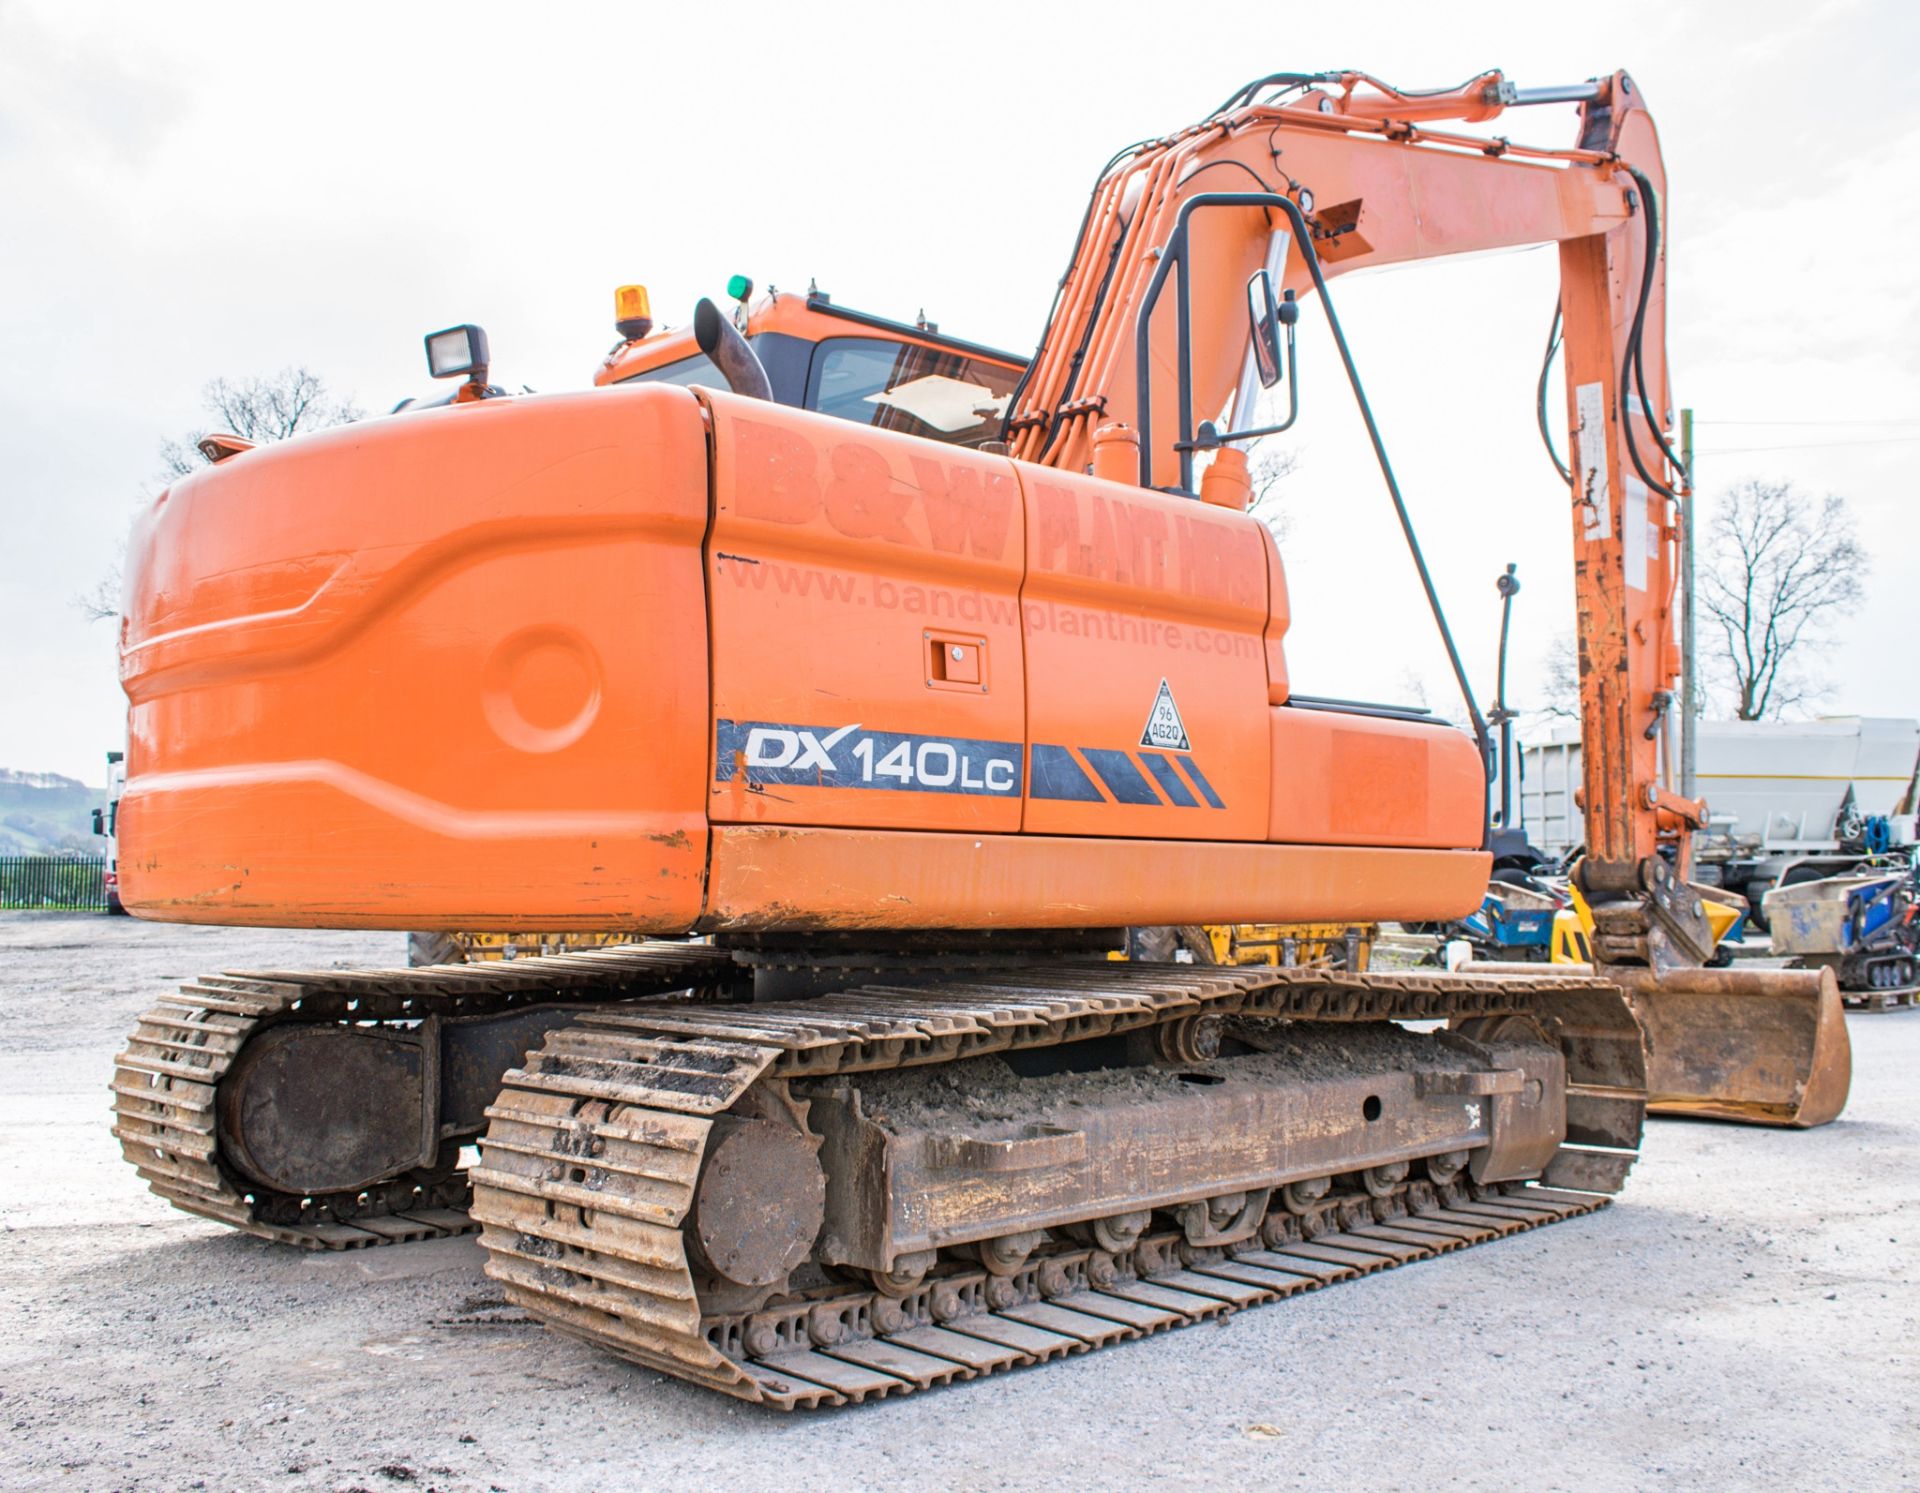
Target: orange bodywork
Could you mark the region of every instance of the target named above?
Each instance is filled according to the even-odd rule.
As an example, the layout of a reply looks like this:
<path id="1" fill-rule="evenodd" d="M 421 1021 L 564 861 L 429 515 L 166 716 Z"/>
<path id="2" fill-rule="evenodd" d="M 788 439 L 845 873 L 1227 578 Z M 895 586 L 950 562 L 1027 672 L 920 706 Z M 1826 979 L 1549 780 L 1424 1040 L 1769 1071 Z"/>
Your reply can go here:
<path id="1" fill-rule="evenodd" d="M 175 920 L 343 927 L 759 928 L 953 928 L 1453 916 L 1476 905 L 1484 884 L 1482 776 L 1473 744 L 1451 728 L 1284 703 L 1285 572 L 1264 527 L 1244 514 L 707 390 L 630 384 L 581 394 L 491 399 L 377 420 L 243 454 L 182 481 L 155 503 L 136 538 L 121 672 L 132 704 L 121 895 L 136 913 Z"/>
<path id="2" fill-rule="evenodd" d="M 485 927 L 549 911 L 566 927 L 689 924 L 698 913 L 706 849 L 704 741 L 661 720 L 704 720 L 708 700 L 702 542 L 707 520 L 703 422 L 692 398 L 667 392 L 476 402 L 371 421 L 247 453 L 178 483 L 149 510 L 132 545 L 122 663 L 138 782 L 126 807 L 134 906 L 160 917 L 325 926 L 408 926 L 410 912 Z"/>

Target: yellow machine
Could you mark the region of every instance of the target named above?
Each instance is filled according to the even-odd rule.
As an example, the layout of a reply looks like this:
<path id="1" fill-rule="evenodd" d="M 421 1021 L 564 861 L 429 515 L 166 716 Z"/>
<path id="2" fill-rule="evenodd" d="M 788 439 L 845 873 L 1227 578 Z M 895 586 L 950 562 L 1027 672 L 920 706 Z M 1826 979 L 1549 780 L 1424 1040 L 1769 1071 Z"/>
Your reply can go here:
<path id="1" fill-rule="evenodd" d="M 1235 966 L 1297 967 L 1333 964 L 1355 972 L 1368 968 L 1376 925 L 1251 923 L 1211 925 L 1165 930 L 1139 930 L 1144 934 L 1162 932 L 1172 936 L 1162 957 L 1171 957 L 1174 949 L 1186 950 L 1193 962 Z M 409 934 L 409 962 L 415 966 L 491 962 L 582 951 L 634 942 L 632 934 L 600 932 L 463 932 Z"/>
<path id="2" fill-rule="evenodd" d="M 1595 924 L 1591 911 L 1576 884 L 1570 887 L 1573 906 L 1558 911 L 1554 920 L 1551 950 L 1551 963 L 1589 965 L 1592 961 L 1591 938 Z M 1743 908 L 1726 899 L 1734 894 L 1704 895 L 1709 889 L 1702 888 L 1706 917 L 1716 948 L 1740 922 Z"/>

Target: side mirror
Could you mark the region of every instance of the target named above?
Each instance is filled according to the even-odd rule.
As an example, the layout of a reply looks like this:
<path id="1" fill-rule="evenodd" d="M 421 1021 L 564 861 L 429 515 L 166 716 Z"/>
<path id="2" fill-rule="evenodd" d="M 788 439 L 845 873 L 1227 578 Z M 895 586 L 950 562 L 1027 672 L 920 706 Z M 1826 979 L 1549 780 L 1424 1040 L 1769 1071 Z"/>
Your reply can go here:
<path id="1" fill-rule="evenodd" d="M 103 820 L 103 810 L 96 807 L 91 810 L 92 832 L 94 836 L 101 836 L 106 833 Z"/>
<path id="2" fill-rule="evenodd" d="M 1258 378 L 1263 388 L 1271 388 L 1281 381 L 1283 370 L 1281 342 L 1281 312 L 1270 273 L 1264 267 L 1250 278 L 1247 285 L 1249 327 Z"/>

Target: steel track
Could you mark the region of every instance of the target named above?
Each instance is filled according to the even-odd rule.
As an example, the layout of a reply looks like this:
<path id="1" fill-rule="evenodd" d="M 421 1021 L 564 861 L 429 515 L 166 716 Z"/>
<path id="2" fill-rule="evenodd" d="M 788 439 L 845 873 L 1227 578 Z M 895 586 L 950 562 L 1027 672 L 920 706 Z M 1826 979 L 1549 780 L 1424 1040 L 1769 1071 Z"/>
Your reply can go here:
<path id="1" fill-rule="evenodd" d="M 239 1177 L 221 1154 L 216 1115 L 218 1085 L 246 1041 L 264 1029 L 291 1022 L 417 1022 L 427 1016 L 478 1016 L 551 1002 L 614 1002 L 728 980 L 732 971 L 725 955 L 705 946 L 664 944 L 624 947 L 483 966 L 446 966 L 393 971 L 248 971 L 201 977 L 144 1012 L 115 1064 L 113 1129 L 124 1155 L 155 1193 L 178 1208 L 275 1242 L 311 1249 L 356 1248 L 467 1233 L 476 1227 L 465 1212 L 471 1189 L 464 1173 L 408 1174 L 363 1192 L 335 1197 L 297 1198 L 271 1194 Z"/>
<path id="2" fill-rule="evenodd" d="M 869 987 L 786 1005 L 730 1001 L 727 955 L 698 945 L 652 945 L 471 967 L 382 972 L 249 971 L 194 981 L 144 1015 L 115 1069 L 116 1136 L 153 1191 L 179 1207 L 266 1239 L 313 1249 L 357 1248 L 483 1229 L 489 1267 L 512 1300 L 552 1326 L 669 1373 L 785 1409 L 892 1395 L 1088 1350 L 1490 1240 L 1602 1207 L 1631 1164 L 1645 1107 L 1639 1030 L 1612 986 L 1557 977 L 1379 974 L 1078 961 L 969 976 L 933 987 Z M 1177 1234 L 1152 1235 L 1118 1255 L 1054 1242 L 1011 1277 L 951 1261 L 901 1297 L 843 1284 L 818 1285 L 751 1312 L 705 1311 L 681 1233 L 712 1120 L 760 1084 L 884 1070 L 1123 1033 L 1211 1014 L 1316 1021 L 1439 1020 L 1529 1013 L 1557 1036 L 1569 1059 L 1568 1138 L 1539 1185 L 1501 1191 L 1414 1181 L 1383 1197 L 1335 1194 L 1304 1216 L 1271 1214 L 1256 1238 L 1232 1250 L 1191 1250 Z M 406 1175 L 352 1197 L 292 1199 L 249 1188 L 220 1155 L 217 1086 L 250 1035 L 284 1022 L 413 1022 L 557 1002 L 608 1007 L 552 1034 L 492 1105 L 471 1215 L 467 1174 Z"/>
<path id="3" fill-rule="evenodd" d="M 607 1012 L 555 1033 L 507 1082 L 490 1115 L 473 1205 L 492 1274 L 513 1302 L 549 1324 L 636 1362 L 738 1397 L 789 1410 L 858 1402 L 1076 1353 L 1597 1210 L 1630 1167 L 1644 1114 L 1644 1060 L 1638 1029 L 1620 992 L 1605 982 L 1507 976 L 1498 978 L 1084 963 L 926 989 L 872 987 L 790 1005 L 724 1006 L 660 1016 L 651 1011 Z M 1531 1014 L 1557 1037 L 1569 1060 L 1568 1139 L 1538 1185 L 1497 1190 L 1413 1182 L 1385 1197 L 1335 1196 L 1305 1216 L 1271 1213 L 1249 1248 L 1192 1251 L 1177 1235 L 1151 1236 L 1123 1254 L 1056 1246 L 1010 1276 L 951 1263 L 904 1296 L 830 1284 L 748 1313 L 706 1311 L 684 1232 L 712 1121 L 760 1085 L 829 1074 L 869 1072 L 1141 1029 L 1202 1013 L 1349 1021 Z"/>

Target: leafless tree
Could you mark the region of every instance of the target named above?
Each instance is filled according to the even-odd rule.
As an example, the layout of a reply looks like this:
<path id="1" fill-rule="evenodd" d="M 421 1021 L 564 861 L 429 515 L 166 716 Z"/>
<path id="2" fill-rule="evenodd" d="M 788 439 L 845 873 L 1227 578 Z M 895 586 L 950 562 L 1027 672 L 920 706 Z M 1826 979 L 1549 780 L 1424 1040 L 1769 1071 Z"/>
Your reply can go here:
<path id="1" fill-rule="evenodd" d="M 260 445 L 298 433 L 347 423 L 362 417 L 363 411 L 350 399 L 332 395 L 320 377 L 304 367 L 289 367 L 269 375 L 233 381 L 218 377 L 202 389 L 201 403 L 212 424 L 161 444 L 162 480 L 169 483 L 208 464 L 197 443 L 211 430 L 234 434 Z M 91 589 L 75 598 L 75 604 L 91 622 L 118 617 L 122 585 L 120 565 L 116 562 Z"/>
<path id="2" fill-rule="evenodd" d="M 347 423 L 361 418 L 364 412 L 349 399 L 333 396 L 319 377 L 305 367 L 287 368 L 270 375 L 232 382 L 218 377 L 202 390 L 202 407 L 215 423 L 210 429 L 235 434 L 257 444 L 283 439 L 296 433 Z M 206 463 L 196 444 L 210 431 L 202 428 L 177 441 L 164 442 L 161 452 L 168 479 L 186 475 Z"/>
<path id="3" fill-rule="evenodd" d="M 1542 687 L 1543 703 L 1536 708 L 1545 716 L 1562 719 L 1580 719 L 1580 696 L 1576 655 L 1571 633 L 1561 632 L 1550 642 L 1544 660 Z"/>
<path id="4" fill-rule="evenodd" d="M 1249 469 L 1253 492 L 1248 511 L 1265 524 L 1277 543 L 1284 542 L 1291 530 L 1292 518 L 1284 507 L 1283 482 L 1300 468 L 1301 456 L 1299 448 L 1282 448 L 1261 441 L 1255 446 Z"/>
<path id="5" fill-rule="evenodd" d="M 1718 662 L 1732 683 L 1737 719 L 1758 720 L 1813 701 L 1827 691 L 1807 668 L 1810 657 L 1830 647 L 1829 626 L 1860 603 L 1868 558 L 1856 538 L 1846 499 L 1835 495 L 1812 501 L 1787 482 L 1748 480 L 1723 493 L 1713 514 L 1700 575 L 1699 609 L 1720 633 L 1725 652 Z"/>
<path id="6" fill-rule="evenodd" d="M 119 616 L 122 587 L 122 575 L 120 563 L 115 562 L 90 589 L 77 595 L 72 602 L 90 622 L 111 619 Z"/>

